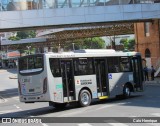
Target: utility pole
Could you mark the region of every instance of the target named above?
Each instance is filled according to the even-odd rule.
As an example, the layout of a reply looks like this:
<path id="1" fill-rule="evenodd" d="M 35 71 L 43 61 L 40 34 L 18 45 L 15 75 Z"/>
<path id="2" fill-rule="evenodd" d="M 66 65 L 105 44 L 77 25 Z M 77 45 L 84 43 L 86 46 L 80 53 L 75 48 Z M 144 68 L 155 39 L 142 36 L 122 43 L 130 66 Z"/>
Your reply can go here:
<path id="1" fill-rule="evenodd" d="M 72 43 L 73 51 L 75 50 L 75 45 L 74 47 L 75 43 Z"/>

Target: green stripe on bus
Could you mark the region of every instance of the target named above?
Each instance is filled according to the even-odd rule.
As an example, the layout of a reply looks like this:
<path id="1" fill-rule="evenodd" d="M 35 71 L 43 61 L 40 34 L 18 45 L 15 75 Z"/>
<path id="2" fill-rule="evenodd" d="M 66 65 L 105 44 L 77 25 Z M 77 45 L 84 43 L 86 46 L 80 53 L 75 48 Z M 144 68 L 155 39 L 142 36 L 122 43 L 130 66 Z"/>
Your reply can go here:
<path id="1" fill-rule="evenodd" d="M 56 87 L 56 89 L 62 89 L 62 84 L 57 84 Z"/>

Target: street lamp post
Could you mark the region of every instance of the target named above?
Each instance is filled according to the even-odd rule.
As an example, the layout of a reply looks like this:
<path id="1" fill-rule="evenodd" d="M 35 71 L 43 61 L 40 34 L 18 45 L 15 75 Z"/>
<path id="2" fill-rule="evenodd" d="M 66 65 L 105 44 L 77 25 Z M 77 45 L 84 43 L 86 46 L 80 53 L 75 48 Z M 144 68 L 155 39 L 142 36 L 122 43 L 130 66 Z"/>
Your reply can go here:
<path id="1" fill-rule="evenodd" d="M 74 47 L 75 43 L 72 43 L 73 49 L 74 51 L 75 49 L 75 45 Z"/>
<path id="2" fill-rule="evenodd" d="M 26 46 L 28 50 L 28 55 L 30 55 L 30 50 L 31 46 Z"/>

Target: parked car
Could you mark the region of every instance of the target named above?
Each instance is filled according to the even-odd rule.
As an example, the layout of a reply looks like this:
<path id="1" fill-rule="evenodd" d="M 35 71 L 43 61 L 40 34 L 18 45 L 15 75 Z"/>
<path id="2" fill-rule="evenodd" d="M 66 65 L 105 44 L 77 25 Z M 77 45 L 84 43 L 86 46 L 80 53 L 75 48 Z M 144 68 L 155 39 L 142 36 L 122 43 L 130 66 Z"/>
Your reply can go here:
<path id="1" fill-rule="evenodd" d="M 15 67 L 15 63 L 13 62 L 8 62 L 8 68 L 14 68 Z"/>

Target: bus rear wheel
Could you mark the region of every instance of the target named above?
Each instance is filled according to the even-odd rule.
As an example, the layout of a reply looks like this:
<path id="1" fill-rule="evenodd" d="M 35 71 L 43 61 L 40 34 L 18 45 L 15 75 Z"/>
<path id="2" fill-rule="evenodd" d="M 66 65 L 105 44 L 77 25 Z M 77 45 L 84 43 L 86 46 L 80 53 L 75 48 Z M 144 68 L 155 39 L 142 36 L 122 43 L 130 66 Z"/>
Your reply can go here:
<path id="1" fill-rule="evenodd" d="M 123 89 L 123 94 L 124 98 L 129 98 L 131 94 L 131 91 L 129 86 L 127 85 L 125 85 Z"/>
<path id="2" fill-rule="evenodd" d="M 91 95 L 89 91 L 87 90 L 82 90 L 80 93 L 79 98 L 79 102 L 80 106 L 85 107 L 90 105 L 91 101 Z"/>

